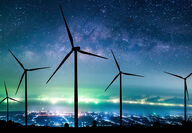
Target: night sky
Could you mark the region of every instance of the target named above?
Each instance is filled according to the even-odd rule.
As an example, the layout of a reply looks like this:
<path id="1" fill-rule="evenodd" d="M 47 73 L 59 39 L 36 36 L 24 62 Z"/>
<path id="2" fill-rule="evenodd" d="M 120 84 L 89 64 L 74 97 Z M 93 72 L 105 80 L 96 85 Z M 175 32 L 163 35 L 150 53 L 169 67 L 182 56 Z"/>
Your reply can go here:
<path id="1" fill-rule="evenodd" d="M 146 78 L 123 76 L 123 97 L 125 109 L 127 111 L 137 108 L 143 109 L 143 106 L 150 106 L 147 110 L 166 107 L 174 108 L 183 106 L 184 85 L 183 80 L 172 77 L 162 72 L 166 71 L 171 72 L 182 76 L 186 76 L 192 72 L 192 0 L 82 0 L 0 0 L 0 98 L 5 97 L 4 86 L 3 82 L 6 80 L 10 96 L 24 102 L 24 84 L 22 84 L 17 96 L 14 95 L 23 70 L 8 51 L 9 47 L 22 63 L 28 68 L 47 66 L 51 67 L 50 69 L 33 72 L 28 72 L 28 80 L 29 110 L 40 110 L 73 111 L 73 78 L 74 72 L 73 63 L 73 54 L 55 75 L 48 84 L 45 83 L 71 48 L 64 23 L 59 9 L 58 4 L 62 5 L 67 21 L 75 42 L 75 46 L 81 46 L 81 49 L 110 58 L 108 60 L 82 55 L 79 56 L 79 93 L 80 111 L 107 111 L 118 110 L 119 86 L 119 80 L 115 81 L 108 91 L 104 92 L 105 89 L 118 72 L 110 50 L 112 49 L 123 71 L 142 75 Z M 11 110 L 24 110 L 24 104 L 12 103 Z M 190 77 L 188 80 L 189 93 L 192 97 L 192 83 Z M 0 110 L 4 110 L 5 102 L 0 108 Z"/>

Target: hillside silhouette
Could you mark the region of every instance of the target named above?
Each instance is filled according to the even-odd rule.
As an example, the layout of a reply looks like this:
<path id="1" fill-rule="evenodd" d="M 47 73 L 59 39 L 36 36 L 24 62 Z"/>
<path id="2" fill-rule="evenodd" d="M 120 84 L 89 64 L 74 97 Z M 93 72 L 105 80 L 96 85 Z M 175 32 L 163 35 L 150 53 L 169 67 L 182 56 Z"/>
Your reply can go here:
<path id="1" fill-rule="evenodd" d="M 192 122 L 183 122 L 183 124 L 181 125 L 172 125 L 166 124 L 168 125 L 162 125 L 158 122 L 154 122 L 153 126 L 150 127 L 148 126 L 139 125 L 139 124 L 133 126 L 127 127 L 118 127 L 120 126 L 113 127 L 115 126 L 107 127 L 98 127 L 96 121 L 93 121 L 93 125 L 92 126 L 80 127 L 79 128 L 69 127 L 69 124 L 67 123 L 64 124 L 64 127 L 56 127 L 42 126 L 28 125 L 27 127 L 18 123 L 12 122 L 14 121 L 9 121 L 7 122 L 3 120 L 0 120 L 0 129 L 21 129 L 28 130 L 32 129 L 37 130 L 44 130 L 42 131 L 50 130 L 48 131 L 52 130 L 56 131 L 57 130 L 68 131 L 77 129 L 81 131 L 82 130 L 92 130 L 96 131 L 96 130 L 100 131 L 109 130 L 119 131 L 119 130 L 136 131 L 140 130 L 144 131 L 147 130 L 152 131 L 150 130 L 155 131 L 164 130 L 170 130 L 174 131 L 174 130 L 178 131 L 179 130 L 184 131 L 182 130 L 188 129 L 186 130 L 192 129 Z"/>

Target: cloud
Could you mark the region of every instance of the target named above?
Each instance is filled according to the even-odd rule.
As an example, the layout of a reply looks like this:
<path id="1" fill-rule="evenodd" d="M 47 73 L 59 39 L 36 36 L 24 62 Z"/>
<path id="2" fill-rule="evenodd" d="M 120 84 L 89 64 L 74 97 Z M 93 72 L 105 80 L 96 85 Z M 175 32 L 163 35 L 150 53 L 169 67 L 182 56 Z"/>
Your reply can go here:
<path id="1" fill-rule="evenodd" d="M 32 59 L 34 56 L 35 55 L 34 52 L 27 50 L 29 51 L 26 51 L 24 52 L 24 56 L 29 59 Z"/>
<path id="2" fill-rule="evenodd" d="M 182 98 L 175 97 L 165 96 L 148 96 L 141 98 L 137 98 L 136 101 L 141 101 L 149 103 L 164 103 L 177 104 L 175 103 L 179 104 L 183 103 L 183 102 Z"/>
<path id="3" fill-rule="evenodd" d="M 54 42 L 50 44 L 50 43 L 46 45 L 44 52 L 45 55 L 50 59 L 50 58 L 54 58 L 56 60 L 60 60 L 70 51 L 69 47 L 67 47 L 62 43 L 58 41 L 56 41 Z"/>

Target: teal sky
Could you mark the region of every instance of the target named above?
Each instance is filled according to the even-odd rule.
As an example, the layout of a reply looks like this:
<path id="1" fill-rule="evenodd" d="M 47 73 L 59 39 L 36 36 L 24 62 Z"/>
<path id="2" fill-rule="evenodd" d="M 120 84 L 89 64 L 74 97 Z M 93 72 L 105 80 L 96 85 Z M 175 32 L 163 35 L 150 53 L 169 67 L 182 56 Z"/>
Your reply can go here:
<path id="1" fill-rule="evenodd" d="M 45 83 L 65 56 L 70 50 L 70 44 L 58 6 L 61 2 L 70 28 L 74 38 L 75 46 L 81 46 L 81 49 L 110 58 L 107 60 L 83 55 L 79 55 L 78 59 L 79 97 L 81 109 L 94 110 L 96 105 L 98 111 L 106 111 L 104 105 L 111 108 L 118 109 L 117 105 L 119 96 L 119 80 L 117 79 L 107 92 L 103 92 L 118 72 L 110 51 L 112 49 L 123 71 L 130 73 L 140 74 L 146 76 L 142 78 L 123 76 L 123 99 L 125 104 L 133 104 L 139 106 L 148 105 L 152 106 L 181 107 L 183 103 L 183 95 L 184 84 L 182 80 L 170 76 L 163 73 L 165 71 L 171 72 L 182 76 L 186 76 L 192 72 L 192 43 L 192 27 L 191 14 L 192 4 L 190 0 L 184 2 L 180 0 L 170 1 L 147 0 L 142 2 L 138 1 L 115 0 L 110 2 L 99 0 L 90 1 L 86 0 L 80 1 L 75 0 L 59 1 L 44 0 L 34 1 L 25 1 L 20 0 L 10 1 L 0 1 L 0 97 L 2 100 L 5 95 L 3 82 L 6 81 L 8 87 L 9 95 L 24 102 L 24 84 L 22 84 L 17 96 L 14 95 L 23 71 L 16 61 L 8 51 L 8 47 L 28 69 L 29 68 L 49 66 L 50 68 L 46 70 L 42 70 L 28 73 L 28 91 L 29 101 L 31 105 L 30 110 L 52 109 L 65 110 L 71 110 L 73 103 L 73 77 L 74 73 L 73 62 L 73 54 L 59 70 L 48 84 Z M 12 110 L 23 110 L 22 104 L 13 103 Z M 192 83 L 190 77 L 188 83 L 189 94 L 192 95 Z M 4 110 L 4 104 L 0 109 Z"/>

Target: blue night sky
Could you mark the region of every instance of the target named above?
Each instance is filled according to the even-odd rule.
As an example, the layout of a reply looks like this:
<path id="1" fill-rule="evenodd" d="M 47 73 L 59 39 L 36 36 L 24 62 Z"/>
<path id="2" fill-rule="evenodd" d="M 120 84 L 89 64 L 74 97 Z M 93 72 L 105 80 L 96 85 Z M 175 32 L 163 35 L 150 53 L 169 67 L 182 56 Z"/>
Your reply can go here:
<path id="1" fill-rule="evenodd" d="M 118 110 L 119 86 L 119 80 L 117 79 L 107 92 L 103 92 L 118 72 L 110 50 L 112 49 L 123 71 L 130 73 L 140 74 L 146 76 L 143 78 L 123 76 L 123 101 L 127 111 L 134 111 L 134 108 L 140 111 L 146 106 L 145 110 L 157 109 L 166 107 L 175 108 L 183 106 L 184 84 L 182 80 L 163 73 L 165 71 L 171 72 L 182 76 L 186 76 L 192 72 L 192 0 L 83 0 L 0 0 L 0 98 L 5 97 L 4 86 L 3 81 L 6 80 L 10 96 L 24 102 L 24 84 L 22 84 L 17 96 L 14 95 L 23 71 L 16 61 L 8 51 L 9 47 L 22 63 L 28 68 L 47 66 L 51 67 L 50 69 L 33 72 L 28 72 L 28 84 L 29 110 L 42 110 L 73 111 L 73 78 L 74 72 L 73 63 L 73 54 L 55 75 L 48 84 L 45 83 L 71 48 L 64 23 L 59 9 L 58 4 L 62 5 L 67 21 L 75 42 L 75 46 L 81 46 L 81 49 L 110 58 L 106 60 L 85 55 L 79 55 L 79 101 L 80 111 L 107 111 Z M 23 104 L 11 103 L 11 110 L 24 110 Z M 190 77 L 188 83 L 189 94 L 192 95 L 192 83 Z M 5 110 L 5 102 L 0 108 L 0 110 Z"/>

